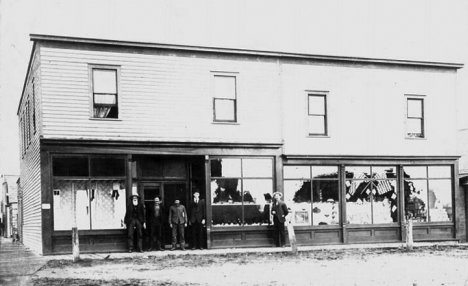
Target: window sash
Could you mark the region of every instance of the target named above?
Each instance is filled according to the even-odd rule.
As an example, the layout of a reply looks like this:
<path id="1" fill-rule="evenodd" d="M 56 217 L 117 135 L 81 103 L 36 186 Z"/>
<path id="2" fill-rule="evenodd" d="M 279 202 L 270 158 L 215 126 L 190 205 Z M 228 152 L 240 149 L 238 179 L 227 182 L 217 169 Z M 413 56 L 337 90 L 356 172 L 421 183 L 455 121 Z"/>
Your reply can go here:
<path id="1" fill-rule="evenodd" d="M 424 100 L 420 99 L 408 98 L 407 101 L 407 108 L 406 131 L 406 136 L 412 138 L 424 138 Z"/>
<path id="2" fill-rule="evenodd" d="M 92 86 L 93 95 L 92 102 L 93 106 L 92 117 L 95 118 L 112 118 L 117 119 L 119 116 L 118 100 L 118 96 L 117 69 L 107 68 L 92 68 L 92 80 L 93 88 Z"/>
<path id="3" fill-rule="evenodd" d="M 326 135 L 326 120 L 325 116 L 313 116 L 309 115 L 308 120 L 308 131 L 309 135 Z"/>
<path id="4" fill-rule="evenodd" d="M 308 94 L 308 135 L 327 135 L 327 116 L 326 95 L 321 94 L 319 95 L 314 94 Z"/>
<path id="5" fill-rule="evenodd" d="M 113 69 L 93 69 L 93 92 L 96 93 L 101 93 L 116 94 L 117 92 L 117 70 Z"/>
<path id="6" fill-rule="evenodd" d="M 215 98 L 214 101 L 214 120 L 217 121 L 225 121 L 236 122 L 236 100 L 232 99 L 225 99 Z"/>

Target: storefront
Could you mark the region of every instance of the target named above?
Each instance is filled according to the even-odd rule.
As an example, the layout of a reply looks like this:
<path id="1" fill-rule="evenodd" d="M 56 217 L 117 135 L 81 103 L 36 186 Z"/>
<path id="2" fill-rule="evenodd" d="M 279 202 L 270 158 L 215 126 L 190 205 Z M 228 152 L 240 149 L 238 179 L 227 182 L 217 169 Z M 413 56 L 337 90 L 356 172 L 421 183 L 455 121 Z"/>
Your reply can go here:
<path id="1" fill-rule="evenodd" d="M 405 235 L 405 219 L 412 219 L 414 223 L 414 240 L 450 240 L 456 238 L 455 223 L 455 179 L 457 172 L 457 158 L 390 158 L 386 160 L 372 159 L 315 159 L 296 157 L 289 157 L 285 160 L 284 173 L 284 195 L 285 201 L 292 211 L 292 220 L 295 226 L 298 244 L 362 243 L 369 242 L 401 242 Z"/>
<path id="2" fill-rule="evenodd" d="M 50 190 L 45 195 L 51 198 L 51 217 L 44 225 L 46 237 L 50 234 L 50 240 L 43 240 L 50 248 L 50 254 L 70 253 L 71 229 L 75 224 L 79 230 L 80 252 L 92 252 L 125 251 L 127 247 L 126 231 L 123 221 L 129 196 L 138 193 L 147 210 L 153 206 L 156 195 L 163 203 L 163 207 L 167 211 L 177 197 L 183 205 L 187 206 L 194 192 L 199 190 L 202 199 L 206 199 L 207 222 L 205 247 L 249 246 L 270 245 L 267 210 L 268 205 L 264 194 L 271 194 L 278 189 L 275 170 L 281 159 L 277 146 L 270 148 L 201 148 L 197 150 L 183 148 L 158 150 L 160 154 L 151 153 L 146 150 L 129 153 L 127 148 L 115 148 L 112 153 L 102 153 L 102 148 L 71 147 L 48 146 L 47 149 L 55 151 L 44 153 L 44 167 L 49 160 L 50 180 L 44 180 L 44 186 Z M 170 229 L 168 223 L 163 226 L 164 233 L 163 244 L 170 245 Z M 190 228 L 186 232 L 186 243 L 191 243 Z M 145 233 L 144 248 L 148 247 L 148 238 L 149 230 Z M 200 155 L 204 153 L 210 153 L 216 155 Z"/>

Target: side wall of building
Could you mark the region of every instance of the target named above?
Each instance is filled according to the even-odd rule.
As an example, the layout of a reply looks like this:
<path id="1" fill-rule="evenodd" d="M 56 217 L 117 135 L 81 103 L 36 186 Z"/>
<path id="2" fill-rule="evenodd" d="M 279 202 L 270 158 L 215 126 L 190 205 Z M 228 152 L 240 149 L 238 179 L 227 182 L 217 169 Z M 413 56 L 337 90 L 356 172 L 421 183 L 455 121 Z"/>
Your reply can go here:
<path id="1" fill-rule="evenodd" d="M 19 128 L 20 132 L 20 170 L 22 194 L 22 202 L 23 242 L 26 246 L 39 253 L 42 253 L 42 223 L 41 204 L 42 200 L 41 185 L 40 152 L 40 102 L 40 83 L 41 79 L 40 64 L 40 54 L 38 50 L 35 50 L 26 82 L 23 96 L 18 115 L 20 124 Z"/>

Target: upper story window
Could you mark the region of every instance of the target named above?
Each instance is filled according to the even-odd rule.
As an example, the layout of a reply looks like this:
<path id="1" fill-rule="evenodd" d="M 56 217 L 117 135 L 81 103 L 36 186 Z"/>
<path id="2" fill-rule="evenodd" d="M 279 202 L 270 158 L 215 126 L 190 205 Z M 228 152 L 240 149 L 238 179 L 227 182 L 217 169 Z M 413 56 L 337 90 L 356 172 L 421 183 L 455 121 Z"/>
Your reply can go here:
<path id="1" fill-rule="evenodd" d="M 215 74 L 214 77 L 214 93 L 213 102 L 214 118 L 214 122 L 237 122 L 237 94 L 236 81 L 237 79 L 235 75 L 223 75 Z"/>
<path id="2" fill-rule="evenodd" d="M 36 118 L 36 106 L 35 89 L 35 85 L 33 82 L 32 89 L 32 117 L 33 127 L 33 131 L 35 134 L 37 129 Z"/>
<path id="3" fill-rule="evenodd" d="M 99 68 L 92 68 L 92 79 L 93 101 L 93 118 L 110 118 L 117 119 L 119 115 L 118 104 L 118 98 L 117 69 Z"/>
<path id="4" fill-rule="evenodd" d="M 328 135 L 327 124 L 327 101 L 326 94 L 315 94 L 317 93 L 312 94 L 308 93 L 308 134 L 313 136 L 320 135 L 324 136 Z"/>
<path id="5" fill-rule="evenodd" d="M 422 98 L 407 97 L 406 102 L 407 107 L 406 122 L 406 138 L 425 138 L 424 127 L 424 99 Z"/>

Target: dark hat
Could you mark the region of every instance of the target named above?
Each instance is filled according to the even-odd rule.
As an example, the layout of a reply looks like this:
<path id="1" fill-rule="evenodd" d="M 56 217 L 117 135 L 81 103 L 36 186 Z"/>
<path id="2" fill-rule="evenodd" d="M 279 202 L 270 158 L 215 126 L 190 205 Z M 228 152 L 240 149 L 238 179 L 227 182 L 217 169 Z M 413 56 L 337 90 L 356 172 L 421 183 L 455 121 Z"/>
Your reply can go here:
<path id="1" fill-rule="evenodd" d="M 272 197 L 271 194 L 267 193 L 265 193 L 264 196 L 265 200 L 269 200 L 273 198 Z"/>
<path id="2" fill-rule="evenodd" d="M 133 197 L 139 198 L 139 195 L 137 194 L 133 194 L 129 197 L 132 199 L 133 199 Z"/>

